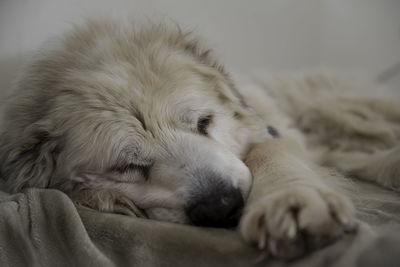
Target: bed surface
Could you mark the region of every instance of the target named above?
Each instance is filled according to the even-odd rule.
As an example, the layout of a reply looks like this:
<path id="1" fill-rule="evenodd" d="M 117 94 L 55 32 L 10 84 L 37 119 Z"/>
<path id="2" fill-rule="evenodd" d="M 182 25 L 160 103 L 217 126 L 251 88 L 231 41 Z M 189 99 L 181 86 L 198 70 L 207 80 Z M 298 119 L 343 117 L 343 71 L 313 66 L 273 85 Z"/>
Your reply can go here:
<path id="1" fill-rule="evenodd" d="M 269 258 L 264 254 L 242 243 L 238 234 L 233 230 L 205 228 L 161 222 L 114 214 L 106 214 L 85 208 L 76 208 L 68 197 L 58 190 L 46 189 L 28 189 L 21 193 L 11 195 L 0 191 L 0 266 L 272 266 L 276 267 L 291 266 L 398 266 L 400 262 L 400 195 L 364 182 L 356 182 L 358 193 L 370 196 L 361 203 L 356 203 L 360 210 L 360 215 L 363 220 L 357 233 L 346 236 L 334 244 L 300 259 L 290 262 L 283 262 Z"/>

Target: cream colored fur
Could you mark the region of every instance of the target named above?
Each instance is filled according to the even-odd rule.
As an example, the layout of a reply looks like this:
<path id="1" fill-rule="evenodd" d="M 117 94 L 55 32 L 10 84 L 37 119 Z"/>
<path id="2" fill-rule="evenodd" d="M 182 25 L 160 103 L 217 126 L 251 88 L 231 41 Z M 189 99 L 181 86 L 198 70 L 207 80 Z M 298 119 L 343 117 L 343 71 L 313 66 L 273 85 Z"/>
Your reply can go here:
<path id="1" fill-rule="evenodd" d="M 64 191 L 78 203 L 106 212 L 116 212 L 179 223 L 191 223 L 183 210 L 192 197 L 199 193 L 196 189 L 212 187 L 216 183 L 228 183 L 239 190 L 248 203 L 239 227 L 244 240 L 283 258 L 292 258 L 303 254 L 310 248 L 317 248 L 338 238 L 346 231 L 354 229 L 356 222 L 354 207 L 340 188 L 345 178 L 325 167 L 335 168 L 342 173 L 374 181 L 384 186 L 399 190 L 399 172 L 397 167 L 400 162 L 398 143 L 400 135 L 398 101 L 379 97 L 327 75 L 256 77 L 257 85 L 248 85 L 243 80 L 238 88 L 208 50 L 204 50 L 196 39 L 176 28 L 157 25 L 136 28 L 129 24 L 100 21 L 94 21 L 65 35 L 57 46 L 41 54 L 26 71 L 7 107 L 0 142 L 0 162 L 1 174 L 9 191 L 15 192 L 27 187 L 53 187 Z M 206 117 L 212 118 L 204 130 L 199 125 L 199 120 Z M 279 136 L 267 132 L 267 125 L 275 127 Z"/>

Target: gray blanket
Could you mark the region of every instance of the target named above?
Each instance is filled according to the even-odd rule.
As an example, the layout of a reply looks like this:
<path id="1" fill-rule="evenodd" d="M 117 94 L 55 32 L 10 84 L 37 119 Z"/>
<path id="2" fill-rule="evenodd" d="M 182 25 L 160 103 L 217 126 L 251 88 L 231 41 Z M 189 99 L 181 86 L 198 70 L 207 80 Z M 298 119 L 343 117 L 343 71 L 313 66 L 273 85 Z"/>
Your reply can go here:
<path id="1" fill-rule="evenodd" d="M 363 222 L 356 234 L 346 236 L 338 242 L 298 260 L 287 262 L 275 260 L 243 243 L 237 233 L 232 230 L 204 228 L 160 222 L 121 215 L 100 213 L 86 208 L 76 208 L 67 196 L 60 191 L 48 189 L 28 189 L 22 193 L 11 195 L 0 191 L 0 266 L 159 266 L 272 266 L 276 267 L 291 266 L 311 266 L 400 266 L 400 194 L 365 183 L 355 182 L 354 187 L 359 215 Z"/>

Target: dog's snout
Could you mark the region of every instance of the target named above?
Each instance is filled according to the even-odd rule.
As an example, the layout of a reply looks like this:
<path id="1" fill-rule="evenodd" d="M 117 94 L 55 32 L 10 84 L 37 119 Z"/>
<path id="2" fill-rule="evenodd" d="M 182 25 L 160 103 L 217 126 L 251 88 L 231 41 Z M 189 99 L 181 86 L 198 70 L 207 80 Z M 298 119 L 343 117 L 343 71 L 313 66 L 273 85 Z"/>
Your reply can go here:
<path id="1" fill-rule="evenodd" d="M 194 225 L 212 227 L 227 227 L 227 228 L 236 226 L 242 213 L 242 210 L 244 205 L 244 201 L 240 190 L 231 186 L 226 186 L 223 188 L 214 188 L 200 195 L 188 205 L 186 211 L 189 218 Z"/>

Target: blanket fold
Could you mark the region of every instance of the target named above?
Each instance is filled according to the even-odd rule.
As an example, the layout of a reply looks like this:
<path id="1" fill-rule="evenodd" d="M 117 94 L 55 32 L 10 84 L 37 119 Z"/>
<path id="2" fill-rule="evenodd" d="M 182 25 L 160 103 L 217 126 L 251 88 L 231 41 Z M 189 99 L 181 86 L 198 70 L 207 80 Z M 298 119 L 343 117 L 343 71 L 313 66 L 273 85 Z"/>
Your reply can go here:
<path id="1" fill-rule="evenodd" d="M 146 266 L 272 266 L 276 267 L 293 266 L 297 267 L 330 266 L 376 266 L 376 262 L 385 262 L 385 266 L 397 266 L 400 261 L 400 225 L 397 221 L 400 217 L 400 197 L 394 193 L 360 181 L 357 186 L 361 193 L 370 193 L 370 199 L 357 204 L 361 209 L 360 217 L 377 227 L 373 228 L 365 223 L 361 224 L 357 234 L 345 236 L 343 239 L 304 258 L 289 262 L 278 261 L 270 258 L 265 254 L 243 243 L 235 231 L 223 229 L 204 228 L 160 222 L 122 215 L 101 213 L 87 208 L 77 208 L 65 194 L 57 190 L 49 189 L 28 189 L 21 193 L 11 195 L 0 191 L 0 266 Z"/>

